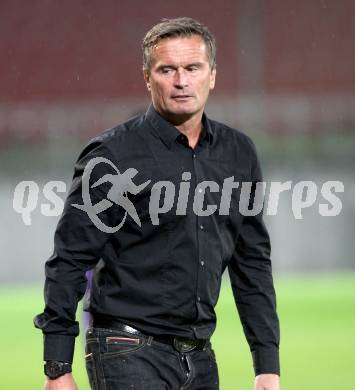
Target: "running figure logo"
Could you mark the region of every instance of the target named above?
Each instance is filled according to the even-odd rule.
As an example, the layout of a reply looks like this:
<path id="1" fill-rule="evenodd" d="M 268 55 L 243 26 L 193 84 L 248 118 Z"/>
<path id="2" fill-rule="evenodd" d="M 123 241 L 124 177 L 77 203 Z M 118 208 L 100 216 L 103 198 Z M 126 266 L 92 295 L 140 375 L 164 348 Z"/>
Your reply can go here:
<path id="1" fill-rule="evenodd" d="M 84 204 L 72 204 L 72 206 L 87 213 L 88 216 L 98 229 L 106 233 L 113 233 L 118 231 L 124 224 L 127 214 L 141 227 L 141 222 L 133 203 L 128 198 L 127 193 L 135 195 L 145 188 L 152 180 L 148 180 L 140 185 L 135 184 L 132 179 L 139 172 L 134 168 L 129 168 L 121 174 L 117 167 L 108 159 L 101 157 L 97 157 L 90 160 L 86 166 L 82 178 L 82 197 Z M 90 195 L 90 177 L 95 166 L 100 163 L 105 163 L 113 167 L 117 174 L 106 174 L 94 183 L 91 188 L 95 188 L 102 184 L 108 182 L 113 184 L 107 194 L 107 199 L 102 199 L 93 206 Z M 125 213 L 123 218 L 119 225 L 112 227 L 106 225 L 97 215 L 109 208 L 114 204 L 116 204 L 124 209 Z"/>

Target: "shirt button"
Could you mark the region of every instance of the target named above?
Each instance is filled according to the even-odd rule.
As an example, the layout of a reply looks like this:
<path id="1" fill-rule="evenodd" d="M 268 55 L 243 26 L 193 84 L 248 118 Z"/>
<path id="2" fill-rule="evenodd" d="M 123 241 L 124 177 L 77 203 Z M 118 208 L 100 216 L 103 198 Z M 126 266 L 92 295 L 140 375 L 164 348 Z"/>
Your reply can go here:
<path id="1" fill-rule="evenodd" d="M 199 303 L 201 299 L 198 295 L 197 300 Z"/>
<path id="2" fill-rule="evenodd" d="M 205 266 L 203 265 L 205 264 L 203 260 L 200 261 L 201 266 Z"/>
<path id="3" fill-rule="evenodd" d="M 196 158 L 196 154 L 194 152 L 193 154 L 193 158 Z"/>
<path id="4" fill-rule="evenodd" d="M 200 228 L 202 231 L 204 228 L 204 227 L 201 223 Z"/>
<path id="5" fill-rule="evenodd" d="M 198 190 L 199 193 L 202 193 L 202 189 L 200 187 Z"/>

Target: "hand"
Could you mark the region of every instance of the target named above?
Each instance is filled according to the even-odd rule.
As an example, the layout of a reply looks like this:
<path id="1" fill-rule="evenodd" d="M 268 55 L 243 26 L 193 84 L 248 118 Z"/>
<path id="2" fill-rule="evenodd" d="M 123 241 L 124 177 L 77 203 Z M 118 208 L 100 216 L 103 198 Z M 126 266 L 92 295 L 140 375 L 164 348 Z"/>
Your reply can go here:
<path id="1" fill-rule="evenodd" d="M 44 390 L 78 390 L 77 386 L 71 373 L 68 373 L 56 379 L 48 379 L 50 378 L 46 377 L 45 387 Z"/>
<path id="2" fill-rule="evenodd" d="M 279 375 L 275 374 L 260 374 L 255 377 L 254 390 L 280 390 L 280 380 Z"/>

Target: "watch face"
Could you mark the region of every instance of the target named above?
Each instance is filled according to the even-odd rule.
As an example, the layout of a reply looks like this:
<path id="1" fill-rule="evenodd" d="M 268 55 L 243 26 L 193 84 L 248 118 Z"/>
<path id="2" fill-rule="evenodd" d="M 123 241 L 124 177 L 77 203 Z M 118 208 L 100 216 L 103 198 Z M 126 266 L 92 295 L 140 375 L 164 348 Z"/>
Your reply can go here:
<path id="1" fill-rule="evenodd" d="M 45 366 L 45 371 L 46 375 L 52 379 L 56 378 L 60 373 L 61 370 L 59 369 L 61 368 L 58 362 L 50 361 L 52 362 L 47 362 Z"/>
<path id="2" fill-rule="evenodd" d="M 52 361 L 48 361 L 45 365 L 44 370 L 46 375 L 51 379 L 55 379 L 66 373 L 71 371 L 71 366 L 70 364 L 66 364 L 62 362 Z"/>
<path id="3" fill-rule="evenodd" d="M 55 375 L 59 373 L 59 368 L 57 364 L 51 364 L 49 367 L 49 372 L 51 375 Z"/>

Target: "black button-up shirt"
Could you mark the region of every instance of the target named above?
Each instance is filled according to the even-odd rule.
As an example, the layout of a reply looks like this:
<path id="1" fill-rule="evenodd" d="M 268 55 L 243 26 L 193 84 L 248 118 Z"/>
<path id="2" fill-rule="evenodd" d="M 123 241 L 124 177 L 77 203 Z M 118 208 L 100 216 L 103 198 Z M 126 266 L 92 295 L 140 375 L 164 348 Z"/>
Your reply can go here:
<path id="1" fill-rule="evenodd" d="M 72 361 L 75 337 L 80 332 L 75 316 L 77 303 L 84 295 L 86 288 L 85 272 L 95 266 L 90 298 L 85 308 L 95 316 L 112 316 L 150 335 L 167 334 L 202 339 L 210 337 L 215 329 L 216 320 L 214 308 L 218 299 L 223 271 L 228 268 L 237 309 L 252 353 L 255 373 L 279 373 L 279 325 L 271 270 L 269 237 L 260 213 L 255 216 L 244 216 L 239 210 L 240 186 L 233 189 L 230 198 L 230 208 L 221 207 L 224 179 L 240 183 L 262 181 L 261 173 L 254 146 L 250 138 L 241 132 L 203 116 L 203 129 L 195 149 L 189 147 L 187 138 L 150 106 L 147 112 L 107 131 L 90 141 L 78 158 L 72 183 L 61 218 L 56 229 L 53 255 L 46 261 L 45 302 L 44 312 L 35 317 L 35 326 L 42 329 L 45 336 L 44 360 Z M 131 177 L 134 184 L 120 193 L 134 205 L 127 212 L 117 200 L 94 212 L 96 219 L 92 218 L 82 209 L 73 205 L 83 205 L 82 185 L 86 164 L 95 157 L 108 159 L 112 164 L 101 160 L 91 171 L 89 180 L 90 190 L 90 202 L 94 205 L 104 199 L 113 199 L 112 192 L 120 189 L 113 186 L 114 178 L 132 168 L 137 169 Z M 157 193 L 156 183 L 162 181 L 158 207 L 165 212 L 157 213 L 150 206 L 151 197 Z M 121 225 L 120 229 L 112 233 L 98 229 L 97 219 L 110 228 Z M 169 185 L 170 195 L 164 197 L 164 184 L 167 195 Z"/>

